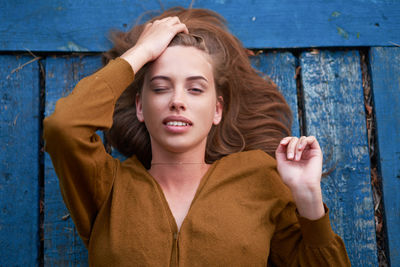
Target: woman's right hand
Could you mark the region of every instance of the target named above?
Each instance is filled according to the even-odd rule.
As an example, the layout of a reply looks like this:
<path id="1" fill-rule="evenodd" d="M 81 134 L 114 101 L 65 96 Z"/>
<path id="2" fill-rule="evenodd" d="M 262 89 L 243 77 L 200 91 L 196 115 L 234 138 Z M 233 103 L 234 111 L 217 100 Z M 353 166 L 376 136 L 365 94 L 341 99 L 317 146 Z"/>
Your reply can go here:
<path id="1" fill-rule="evenodd" d="M 127 61 L 132 67 L 135 73 L 145 64 L 158 58 L 167 47 L 176 34 L 183 32 L 189 34 L 188 30 L 185 24 L 181 23 L 178 17 L 168 17 L 163 19 L 154 21 L 154 22 L 146 24 L 144 29 L 139 38 L 135 46 L 126 51 L 121 57 Z"/>

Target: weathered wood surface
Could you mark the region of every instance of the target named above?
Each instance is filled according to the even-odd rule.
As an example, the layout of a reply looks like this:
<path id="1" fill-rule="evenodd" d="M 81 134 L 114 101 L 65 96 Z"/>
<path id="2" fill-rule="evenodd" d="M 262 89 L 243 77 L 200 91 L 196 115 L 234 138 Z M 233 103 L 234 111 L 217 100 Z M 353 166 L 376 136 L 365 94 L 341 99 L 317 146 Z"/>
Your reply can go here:
<path id="1" fill-rule="evenodd" d="M 37 264 L 39 253 L 39 126 L 40 119 L 39 100 L 39 70 L 38 61 L 22 66 L 33 58 L 7 55 L 0 55 L 0 178 L 0 266 L 33 266 Z"/>
<path id="2" fill-rule="evenodd" d="M 62 200 L 58 181 L 49 156 L 46 152 L 45 165 L 45 193 L 44 244 L 44 263 L 48 266 L 87 266 L 87 251 L 83 243 L 78 235 L 73 222 Z M 46 61 L 46 94 L 45 115 L 47 116 L 54 112 L 56 101 L 60 98 L 66 96 L 70 93 L 78 81 L 92 73 L 101 66 L 101 61 L 100 56 L 76 57 L 68 57 L 48 58 Z"/>
<path id="3" fill-rule="evenodd" d="M 343 238 L 353 266 L 377 266 L 377 253 L 373 205 L 370 181 L 370 161 L 368 149 L 367 135 L 363 97 L 363 93 L 359 53 L 355 51 L 343 51 L 336 52 L 320 51 L 302 53 L 300 59 L 304 98 L 306 129 L 306 135 L 315 135 L 318 139 L 324 152 L 325 166 L 324 171 L 330 171 L 329 175 L 322 180 L 322 185 L 324 200 L 330 209 L 330 217 L 335 231 Z"/>
<path id="4" fill-rule="evenodd" d="M 327 162 L 326 170 L 335 168 L 323 182 L 324 200 L 331 209 L 330 215 L 334 229 L 344 238 L 353 266 L 373 266 L 377 264 L 373 209 L 370 185 L 369 159 L 366 135 L 359 57 L 357 51 L 343 52 L 329 52 L 323 51 L 319 53 L 303 53 L 300 58 L 301 72 L 303 82 L 306 125 L 305 131 L 318 137 L 324 150 Z M 79 240 L 70 218 L 62 219 L 67 214 L 59 192 L 58 182 L 47 155 L 46 162 L 46 174 L 45 257 L 46 263 L 51 264 L 86 265 L 86 256 L 84 246 Z M 100 66 L 98 57 L 80 59 L 76 58 L 67 59 L 63 58 L 46 59 L 46 116 L 51 113 L 58 98 L 67 94 L 78 80 Z M 295 119 L 293 133 L 299 132 L 297 109 L 297 98 L 295 74 L 297 60 L 290 52 L 261 54 L 252 58 L 253 65 L 264 74 L 270 75 L 273 81 L 278 84 L 293 110 Z"/>
<path id="5" fill-rule="evenodd" d="M 356 0 L 352 1 L 334 0 L 330 1 L 318 0 L 303 1 L 275 0 L 232 1 L 222 0 L 200 0 L 194 2 L 193 7 L 212 9 L 220 13 L 226 18 L 233 33 L 243 41 L 246 47 L 259 48 L 319 47 L 334 46 L 391 46 L 395 43 L 400 44 L 400 1 L 372 0 Z M 0 0 L 0 10 L 1 14 L 0 27 L 0 51 L 7 51 L 28 50 L 35 51 L 104 51 L 111 47 L 107 39 L 109 29 L 112 27 L 125 30 L 132 26 L 138 16 L 145 12 L 156 12 L 162 9 L 180 5 L 188 8 L 192 0 L 136 0 L 128 2 L 123 0 L 107 1 L 88 0 L 84 1 L 67 0 L 19 1 Z"/>
<path id="6" fill-rule="evenodd" d="M 79 239 L 74 226 L 63 203 L 59 190 L 59 186 L 57 178 L 51 163 L 50 157 L 46 153 L 45 170 L 45 185 L 46 189 L 45 194 L 45 201 L 46 205 L 45 214 L 45 265 L 72 265 L 85 266 L 87 263 L 87 254 L 83 244 Z M 81 59 L 76 57 L 68 58 L 50 58 L 46 60 L 46 104 L 45 115 L 48 116 L 54 111 L 56 101 L 61 97 L 68 95 L 78 81 L 92 72 L 100 66 L 100 57 L 94 56 Z M 296 63 L 295 57 L 290 53 L 272 53 L 268 54 L 261 54 L 252 58 L 253 64 L 263 75 L 270 75 L 271 79 L 278 85 L 293 110 L 294 121 L 292 131 L 299 135 L 299 128 L 297 112 L 297 99 L 295 73 Z M 125 159 L 115 151 L 114 151 L 113 155 Z"/>
<path id="7" fill-rule="evenodd" d="M 260 71 L 260 75 L 266 79 L 270 79 L 278 86 L 280 91 L 284 96 L 290 107 L 292 111 L 293 119 L 292 130 L 292 134 L 298 136 L 300 135 L 299 119 L 298 112 L 297 92 L 296 79 L 296 63 L 297 59 L 289 52 L 271 52 L 269 53 L 263 53 L 253 57 L 251 57 L 251 60 L 253 67 Z"/>
<path id="8" fill-rule="evenodd" d="M 382 177 L 384 204 L 385 209 L 390 261 L 392 266 L 400 266 L 400 167 L 400 47 L 394 48 L 371 48 L 370 53 L 370 62 L 373 96 L 374 96 L 377 131 L 378 147 L 380 156 L 379 159 L 379 166 Z"/>

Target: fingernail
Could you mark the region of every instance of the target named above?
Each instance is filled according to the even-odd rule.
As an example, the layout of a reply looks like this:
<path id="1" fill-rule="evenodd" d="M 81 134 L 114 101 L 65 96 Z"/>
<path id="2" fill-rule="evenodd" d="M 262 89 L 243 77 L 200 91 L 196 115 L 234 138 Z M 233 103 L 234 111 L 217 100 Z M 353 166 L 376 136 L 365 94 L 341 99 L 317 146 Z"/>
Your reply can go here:
<path id="1" fill-rule="evenodd" d="M 294 155 L 292 154 L 294 153 L 288 153 L 288 158 L 291 159 L 292 159 Z"/>

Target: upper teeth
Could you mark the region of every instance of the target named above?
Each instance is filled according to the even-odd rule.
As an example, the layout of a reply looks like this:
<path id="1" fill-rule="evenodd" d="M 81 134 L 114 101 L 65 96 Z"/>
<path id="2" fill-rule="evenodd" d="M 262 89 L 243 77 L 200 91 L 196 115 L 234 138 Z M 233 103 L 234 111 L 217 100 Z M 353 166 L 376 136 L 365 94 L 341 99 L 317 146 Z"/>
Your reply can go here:
<path id="1" fill-rule="evenodd" d="M 167 122 L 167 125 L 172 126 L 187 126 L 188 124 L 189 123 L 178 121 L 171 121 Z"/>

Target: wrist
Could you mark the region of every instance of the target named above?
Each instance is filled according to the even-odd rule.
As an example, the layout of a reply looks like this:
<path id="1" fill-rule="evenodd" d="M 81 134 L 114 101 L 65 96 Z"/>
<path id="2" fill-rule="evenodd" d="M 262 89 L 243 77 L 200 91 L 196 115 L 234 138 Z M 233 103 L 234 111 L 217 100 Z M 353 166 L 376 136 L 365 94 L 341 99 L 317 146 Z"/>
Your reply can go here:
<path id="1" fill-rule="evenodd" d="M 135 74 L 149 61 L 149 53 L 147 52 L 139 46 L 134 46 L 119 57 L 127 61 L 131 66 Z"/>
<path id="2" fill-rule="evenodd" d="M 296 204 L 299 215 L 310 220 L 316 220 L 324 216 L 325 212 L 323 204 L 321 188 L 317 187 L 318 188 L 312 188 L 307 190 L 305 189 L 301 190 L 293 191 L 292 192 L 293 197 Z"/>

